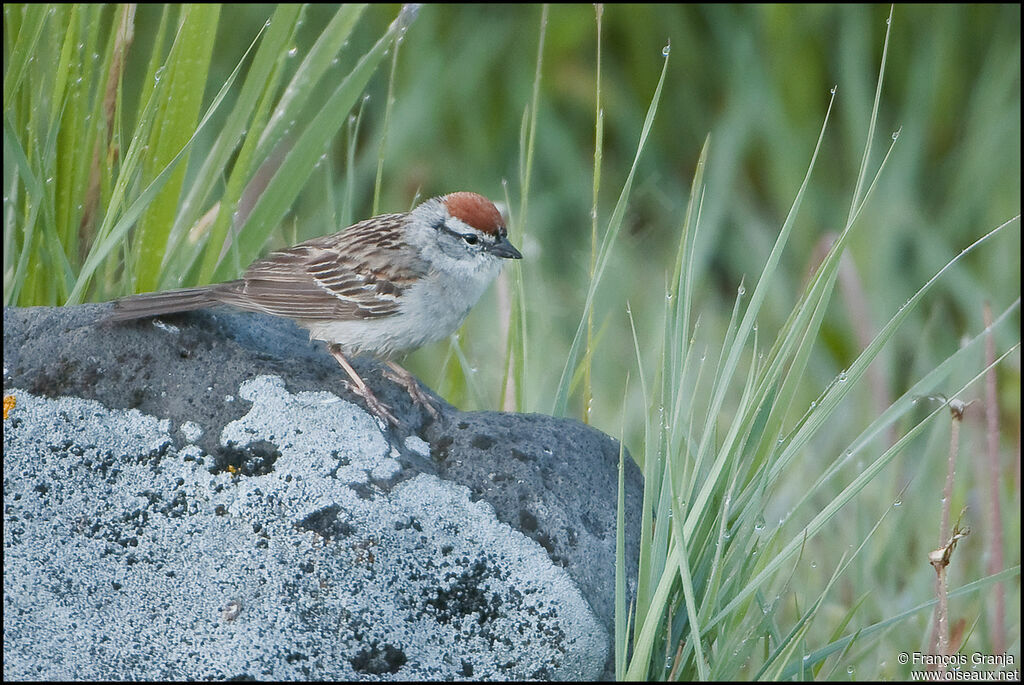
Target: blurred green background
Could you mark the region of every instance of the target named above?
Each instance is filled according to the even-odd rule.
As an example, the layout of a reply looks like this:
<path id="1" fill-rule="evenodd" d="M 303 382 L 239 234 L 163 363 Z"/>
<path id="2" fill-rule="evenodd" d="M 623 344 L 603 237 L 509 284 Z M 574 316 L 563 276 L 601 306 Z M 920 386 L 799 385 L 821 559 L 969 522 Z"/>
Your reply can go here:
<path id="1" fill-rule="evenodd" d="M 649 367 L 659 352 L 665 299 L 698 155 L 708 133 L 711 141 L 692 296 L 702 325 L 696 340 L 716 355 L 741 281 L 751 291 L 805 175 L 834 85 L 838 88 L 831 121 L 776 281 L 758 320 L 762 347 L 769 346 L 829 241 L 846 223 L 865 143 L 890 9 L 889 5 L 608 5 L 603 8 L 600 83 L 604 121 L 598 231 L 603 232 L 635 154 L 641 127 L 670 45 L 664 92 L 634 182 L 624 224 L 594 310 L 593 399 L 589 421 L 640 453 L 648 402 L 640 396 L 627 302 Z M 418 198 L 471 189 L 509 204 L 526 305 L 526 358 L 522 410 L 548 412 L 581 313 L 589 279 L 597 72 L 595 7 L 557 4 L 548 9 L 527 213 L 521 217 L 522 133 L 536 78 L 542 7 L 534 5 L 425 5 L 401 41 L 393 82 L 394 102 L 382 149 L 391 58 L 377 68 L 355 118 L 337 136 L 265 250 L 328 233 L 371 214 L 378 163 L 384 166 L 380 212 L 403 211 Z M 899 132 L 891 158 L 858 223 L 798 404 L 806 408 L 908 298 L 964 247 L 1020 212 L 1020 5 L 914 5 L 895 8 L 868 179 Z M 925 497 L 905 498 L 825 614 L 837 619 L 865 589 L 873 589 L 863 620 L 878 620 L 929 598 L 934 572 L 921 560 L 934 543 L 949 423 L 900 459 L 897 472 L 862 497 L 833 537 L 810 544 L 805 559 L 832 560 L 801 569 L 808 588 L 825 583 L 839 553 L 856 544 L 908 481 Z M 983 303 L 1000 314 L 1020 296 L 1020 223 L 953 268 L 875 365 L 878 373 L 803 459 L 809 483 L 889 401 L 983 328 Z M 419 351 L 407 360 L 410 370 L 463 410 L 502 408 L 508 270 L 474 310 L 460 334 L 461 365 L 446 344 Z M 1020 352 L 998 367 L 1008 566 L 1019 562 Z M 207 107 L 273 10 L 262 5 L 223 6 L 202 107 Z M 122 117 L 133 122 L 162 11 L 160 6 L 139 5 L 124 75 Z M 985 440 L 981 409 L 967 414 L 954 513 L 968 504 L 978 525 L 986 505 L 974 477 Z M 369 6 L 327 77 L 342 78 L 394 20 L 400 5 Z M 294 55 L 305 55 L 337 8 L 311 4 L 295 37 Z M 183 187 L 187 189 L 237 95 L 232 91 L 193 147 Z M 6 255 L 20 208 L 8 195 L 15 169 L 5 149 L 5 298 L 12 266 Z M 854 677 L 903 677 L 893 654 L 859 656 Z M 782 517 L 807 484 L 795 477 L 775 494 L 767 518 Z M 99 300 L 127 293 L 114 265 L 85 298 Z M 973 563 L 953 584 L 982 576 L 982 534 L 963 542 Z M 1019 658 L 1019 610 L 1010 611 L 1011 643 Z M 5 5 L 5 74 L 14 37 Z M 1020 339 L 1003 331 L 996 340 L 999 352 Z M 10 130 L 15 128 L 17 102 L 4 101 Z M 1019 578 L 1008 591 L 1008 607 L 1019 605 Z M 980 358 L 957 376 L 964 381 L 984 366 Z M 984 644 L 990 626 L 983 621 L 973 635 Z M 569 414 L 585 416 L 578 392 Z M 958 615 L 984 613 L 980 600 Z M 909 630 L 925 635 L 923 617 Z M 20 299 L 19 304 L 62 304 Z"/>
<path id="2" fill-rule="evenodd" d="M 626 300 L 641 324 L 658 323 L 695 165 L 705 134 L 712 138 L 700 245 L 698 304 L 708 326 L 716 316 L 727 317 L 741 278 L 756 278 L 803 178 L 833 85 L 838 85 L 835 113 L 789 248 L 782 259 L 792 287 L 773 294 L 761 327 L 776 327 L 795 301 L 821 236 L 841 229 L 847 215 L 868 125 L 889 6 L 730 6 L 610 5 L 605 8 L 602 85 L 605 131 L 600 218 L 606 222 L 635 151 L 641 125 L 662 65 L 662 47 L 671 42 L 670 64 L 663 99 L 638 170 L 622 240 L 597 306 L 597 325 L 609 316 L 611 327 L 594 362 L 602 387 L 619 388 L 634 360 L 624 309 Z M 872 163 L 877 165 L 893 131 L 901 130 L 896 151 L 853 239 L 850 253 L 867 293 L 870 324 L 877 328 L 946 261 L 981 235 L 1020 211 L 1020 8 L 1016 6 L 911 6 L 897 8 Z M 384 154 L 383 210 L 405 209 L 417 189 L 423 197 L 467 188 L 501 199 L 508 179 L 513 210 L 518 209 L 519 135 L 535 72 L 541 11 L 538 6 L 425 6 L 402 44 L 395 85 L 395 106 Z M 596 48 L 594 8 L 580 5 L 551 7 L 543 60 L 532 193 L 526 221 L 520 225 L 531 349 L 526 407 L 545 411 L 579 315 L 589 266 Z M 975 258 L 931 303 L 918 327 L 933 335 L 908 338 L 892 359 L 928 361 L 928 346 L 980 328 L 982 300 L 1001 312 L 1020 292 L 1019 233 Z M 387 83 L 383 69 L 371 83 L 356 158 L 353 218 L 369 215 Z M 837 305 L 824 330 L 823 377 L 830 378 L 859 352 L 854 324 Z M 595 399 L 595 422 L 613 432 L 619 423 L 620 395 L 614 392 Z M 395 15 L 398 8 L 374 6 L 360 32 L 366 48 Z M 478 335 L 473 320 L 463 337 L 472 359 L 486 360 L 499 339 Z M 300 236 L 325 233 L 312 197 L 297 209 Z M 911 364 L 894 363 L 893 391 L 906 383 Z M 311 7 L 306 24 L 314 30 L 331 10 Z M 244 9 L 226 8 L 243 16 L 223 23 L 243 27 Z M 480 374 L 502 373 L 496 364 L 481 364 Z M 236 55 L 252 31 L 240 31 Z M 265 15 L 248 17 L 254 30 Z M 344 140 L 336 148 L 340 167 Z M 428 380 L 430 361 L 420 367 Z"/>

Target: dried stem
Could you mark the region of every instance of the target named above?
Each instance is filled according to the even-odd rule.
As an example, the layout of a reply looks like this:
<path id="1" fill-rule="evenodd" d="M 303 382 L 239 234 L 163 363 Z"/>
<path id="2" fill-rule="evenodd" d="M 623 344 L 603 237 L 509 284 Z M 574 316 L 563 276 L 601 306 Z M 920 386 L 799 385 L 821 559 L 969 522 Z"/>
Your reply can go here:
<path id="1" fill-rule="evenodd" d="M 948 606 L 948 594 L 946 570 L 957 541 L 968 533 L 960 530 L 959 519 L 955 531 L 950 531 L 950 510 L 959 444 L 959 431 L 967 404 L 954 398 L 948 402 L 952 418 L 949 453 L 945 486 L 943 492 L 939 544 L 938 548 L 929 553 L 929 560 L 935 569 L 937 575 L 935 588 L 938 601 L 933 628 L 931 654 L 947 655 L 950 650 Z M 946 671 L 946 663 L 941 663 L 937 670 Z"/>
<path id="2" fill-rule="evenodd" d="M 999 411 L 994 363 L 996 355 L 994 339 L 991 329 L 986 336 L 985 351 L 986 364 L 989 368 L 986 377 L 985 409 L 987 442 L 987 476 L 983 481 L 987 480 L 989 486 L 988 529 L 990 533 L 986 538 L 988 546 L 988 574 L 994 574 L 1004 568 L 1003 547 L 1003 533 L 1000 501 L 998 448 L 999 444 Z M 1005 591 L 1002 583 L 997 583 L 993 589 L 994 613 L 992 629 L 992 652 L 999 654 L 1005 652 Z M 983 313 L 985 326 L 990 329 L 992 324 L 992 312 L 989 304 L 985 303 Z"/>

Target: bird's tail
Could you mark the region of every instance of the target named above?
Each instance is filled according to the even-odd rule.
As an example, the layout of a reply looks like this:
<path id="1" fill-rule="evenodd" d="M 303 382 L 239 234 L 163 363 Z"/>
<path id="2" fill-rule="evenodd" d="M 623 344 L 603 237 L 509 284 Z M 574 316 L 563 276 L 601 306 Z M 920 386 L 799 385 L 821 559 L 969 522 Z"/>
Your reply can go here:
<path id="1" fill-rule="evenodd" d="M 153 316 L 194 310 L 214 305 L 220 301 L 216 294 L 215 287 L 205 286 L 142 294 L 125 297 L 114 301 L 114 310 L 106 319 L 113 321 L 122 321 Z"/>

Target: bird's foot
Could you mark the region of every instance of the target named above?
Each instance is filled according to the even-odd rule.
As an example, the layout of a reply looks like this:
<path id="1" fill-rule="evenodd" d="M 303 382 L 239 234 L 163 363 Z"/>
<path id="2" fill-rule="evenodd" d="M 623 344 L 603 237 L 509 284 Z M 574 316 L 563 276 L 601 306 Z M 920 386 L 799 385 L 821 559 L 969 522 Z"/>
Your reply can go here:
<path id="1" fill-rule="evenodd" d="M 439 413 L 434 403 L 432 398 L 421 390 L 417 379 L 408 371 L 396 363 L 387 360 L 386 364 L 393 370 L 390 372 L 384 370 L 383 375 L 405 389 L 416 404 L 426 409 L 431 416 L 435 420 L 439 417 Z"/>

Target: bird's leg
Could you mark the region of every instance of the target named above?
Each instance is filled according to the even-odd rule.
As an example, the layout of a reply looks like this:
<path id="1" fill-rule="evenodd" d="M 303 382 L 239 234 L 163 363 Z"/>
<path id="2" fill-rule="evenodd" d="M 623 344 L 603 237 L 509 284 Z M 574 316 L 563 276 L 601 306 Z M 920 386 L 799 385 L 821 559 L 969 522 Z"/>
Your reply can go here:
<path id="1" fill-rule="evenodd" d="M 385 363 L 392 369 L 393 373 L 384 372 L 385 376 L 399 385 L 406 389 L 413 401 L 427 410 L 434 419 L 438 418 L 439 414 L 431 398 L 420 389 L 417 379 L 407 370 L 395 362 L 389 360 Z"/>
<path id="2" fill-rule="evenodd" d="M 379 418 L 397 427 L 399 423 L 387 407 L 378 399 L 353 368 L 343 354 L 339 345 L 330 343 L 328 350 L 331 354 L 345 370 L 353 382 L 354 386 L 353 391 L 364 399 L 368 409 Z"/>

